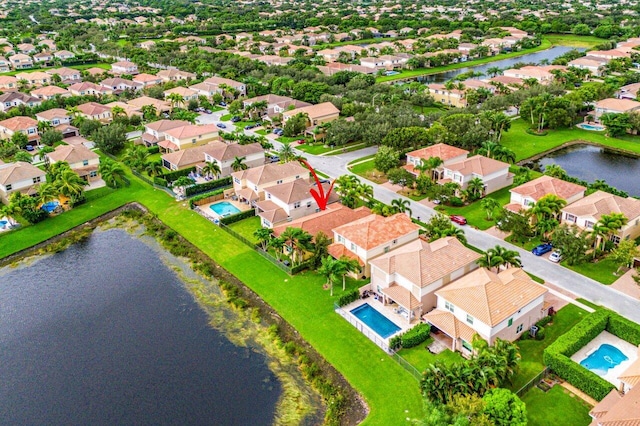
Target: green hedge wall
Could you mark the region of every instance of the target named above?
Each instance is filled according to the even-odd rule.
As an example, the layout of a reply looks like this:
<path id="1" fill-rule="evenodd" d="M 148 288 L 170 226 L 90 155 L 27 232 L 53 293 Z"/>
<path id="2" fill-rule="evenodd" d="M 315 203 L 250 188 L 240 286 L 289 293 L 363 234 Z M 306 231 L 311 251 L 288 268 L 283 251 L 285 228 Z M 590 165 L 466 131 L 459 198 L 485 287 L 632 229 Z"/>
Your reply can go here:
<path id="1" fill-rule="evenodd" d="M 431 329 L 431 325 L 427 323 L 420 323 L 401 335 L 401 344 L 403 348 L 409 348 L 414 347 L 420 344 L 428 339 L 430 335 Z"/>
<path id="2" fill-rule="evenodd" d="M 192 167 L 184 169 L 181 170 L 173 171 L 166 173 L 162 176 L 166 181 L 170 183 L 176 180 L 180 177 L 182 176 L 186 176 L 190 173 L 194 171 L 195 171 L 195 167 Z"/>
<path id="3" fill-rule="evenodd" d="M 220 219 L 220 222 L 226 225 L 228 225 L 245 219 L 256 215 L 255 210 L 256 209 L 250 209 L 250 210 L 232 215 Z"/>
<path id="4" fill-rule="evenodd" d="M 216 190 L 204 193 L 204 194 L 197 195 L 190 199 L 189 200 L 190 208 L 193 209 L 195 205 L 196 202 L 212 196 L 218 195 L 223 193 L 225 188 L 221 188 Z"/>
<path id="5" fill-rule="evenodd" d="M 159 153 L 159 147 L 157 146 L 152 146 L 147 148 L 147 152 L 150 154 L 154 154 Z"/>
<path id="6" fill-rule="evenodd" d="M 607 331 L 628 342 L 636 346 L 640 345 L 640 324 L 635 323 L 623 317 L 616 313 L 611 312 L 609 318 L 609 322 L 607 327 Z"/>
<path id="7" fill-rule="evenodd" d="M 186 196 L 189 196 L 220 188 L 226 187 L 230 186 L 232 182 L 232 178 L 230 176 L 216 180 L 194 185 L 187 187 L 185 192 Z"/>
<path id="8" fill-rule="evenodd" d="M 346 305 L 356 300 L 360 297 L 359 289 L 354 289 L 350 291 L 339 297 L 337 304 L 341 307 Z"/>

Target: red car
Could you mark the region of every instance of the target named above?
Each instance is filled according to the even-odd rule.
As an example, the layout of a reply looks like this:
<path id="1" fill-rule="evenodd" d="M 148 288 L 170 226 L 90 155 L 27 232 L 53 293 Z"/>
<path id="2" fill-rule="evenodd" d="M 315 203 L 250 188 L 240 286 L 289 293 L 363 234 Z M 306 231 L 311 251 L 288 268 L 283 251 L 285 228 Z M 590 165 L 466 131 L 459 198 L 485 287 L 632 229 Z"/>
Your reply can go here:
<path id="1" fill-rule="evenodd" d="M 301 139 L 296 141 L 298 145 L 299 144 L 305 144 L 306 140 L 305 139 Z"/>
<path id="2" fill-rule="evenodd" d="M 451 215 L 450 218 L 451 221 L 461 225 L 465 225 L 467 224 L 467 220 L 462 216 L 458 215 Z"/>

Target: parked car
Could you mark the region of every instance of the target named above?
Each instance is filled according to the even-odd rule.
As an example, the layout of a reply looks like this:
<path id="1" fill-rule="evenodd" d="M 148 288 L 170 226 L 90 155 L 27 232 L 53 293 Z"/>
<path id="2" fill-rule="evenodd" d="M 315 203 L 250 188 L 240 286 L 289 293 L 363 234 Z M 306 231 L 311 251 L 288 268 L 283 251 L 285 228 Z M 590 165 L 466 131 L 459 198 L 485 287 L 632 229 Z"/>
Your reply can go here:
<path id="1" fill-rule="evenodd" d="M 31 145 L 26 145 L 25 149 L 28 151 L 34 151 L 35 148 Z"/>
<path id="2" fill-rule="evenodd" d="M 535 247 L 532 251 L 533 255 L 540 256 L 552 250 L 553 248 L 552 244 L 550 243 L 544 243 Z"/>
<path id="3" fill-rule="evenodd" d="M 205 109 L 201 107 L 197 107 L 195 110 L 195 112 L 204 112 L 205 110 Z"/>
<path id="4" fill-rule="evenodd" d="M 205 112 L 207 114 L 212 114 L 212 110 L 208 109 L 206 109 Z"/>
<path id="5" fill-rule="evenodd" d="M 296 143 L 300 145 L 303 144 L 307 143 L 306 142 L 306 140 L 304 139 L 299 139 L 301 140 L 297 140 Z"/>
<path id="6" fill-rule="evenodd" d="M 554 251 L 553 251 L 549 257 L 549 260 L 552 262 L 557 263 L 561 261 L 562 259 L 562 255 L 560 251 L 556 250 Z"/>
<path id="7" fill-rule="evenodd" d="M 247 124 L 244 128 L 245 130 L 249 130 L 254 128 L 255 126 L 250 124 L 248 126 Z"/>
<path id="8" fill-rule="evenodd" d="M 222 101 L 219 103 L 220 106 L 225 107 L 227 106 L 226 102 Z"/>
<path id="9" fill-rule="evenodd" d="M 271 163 L 275 163 L 280 161 L 280 157 L 278 156 L 272 156 L 268 158 Z"/>
<path id="10" fill-rule="evenodd" d="M 222 123 L 217 123 L 216 125 L 217 127 L 222 129 L 226 129 L 226 125 Z"/>
<path id="11" fill-rule="evenodd" d="M 278 128 L 274 128 L 272 131 L 273 133 L 278 135 L 282 135 L 284 131 L 282 130 L 284 129 Z"/>
<path id="12" fill-rule="evenodd" d="M 231 122 L 235 123 L 241 121 L 241 118 L 238 116 L 234 116 L 231 118 Z"/>
<path id="13" fill-rule="evenodd" d="M 458 224 L 462 225 L 466 225 L 467 224 L 467 220 L 463 216 L 457 215 L 451 215 L 450 218 L 451 221 Z"/>

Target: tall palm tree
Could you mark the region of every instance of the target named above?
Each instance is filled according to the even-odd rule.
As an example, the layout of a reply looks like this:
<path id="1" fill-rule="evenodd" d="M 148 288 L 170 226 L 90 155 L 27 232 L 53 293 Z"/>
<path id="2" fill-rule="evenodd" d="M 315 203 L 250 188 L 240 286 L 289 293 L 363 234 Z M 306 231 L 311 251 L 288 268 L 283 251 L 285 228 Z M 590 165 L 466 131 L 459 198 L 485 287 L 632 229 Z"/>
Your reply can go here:
<path id="1" fill-rule="evenodd" d="M 412 216 L 412 211 L 409 207 L 410 205 L 410 201 L 405 199 L 399 198 L 391 201 L 391 208 L 396 211 L 400 213 L 403 213 L 408 212 L 410 217 Z"/>
<path id="2" fill-rule="evenodd" d="M 244 162 L 246 159 L 246 157 L 235 157 L 233 163 L 232 161 L 231 167 L 233 171 L 237 171 L 244 170 L 248 169 L 248 167 Z"/>
<path id="3" fill-rule="evenodd" d="M 554 194 L 547 194 L 539 199 L 530 209 L 531 213 L 536 216 L 537 220 L 539 221 L 547 219 L 557 219 L 561 211 L 567 204 L 566 200 Z"/>
<path id="4" fill-rule="evenodd" d="M 145 167 L 149 154 L 148 150 L 142 145 L 134 145 L 127 149 L 123 157 L 123 162 L 134 170 L 138 171 Z"/>
<path id="5" fill-rule="evenodd" d="M 141 111 L 143 114 L 143 118 L 146 120 L 151 120 L 157 117 L 158 116 L 157 109 L 153 104 L 142 105 Z"/>
<path id="6" fill-rule="evenodd" d="M 494 214 L 496 209 L 501 206 L 500 205 L 500 204 L 496 199 L 488 197 L 484 199 L 480 202 L 482 209 L 486 211 L 487 216 L 487 220 L 492 220 Z"/>
<path id="7" fill-rule="evenodd" d="M 206 162 L 205 166 L 202 169 L 202 173 L 203 173 L 208 176 L 212 176 L 216 177 L 216 179 L 219 177 L 222 172 L 220 166 L 216 161 L 211 161 L 213 162 Z"/>
<path id="8" fill-rule="evenodd" d="M 76 172 L 70 169 L 66 169 L 58 177 L 54 183 L 57 190 L 62 194 L 70 198 L 76 198 L 80 196 L 84 192 L 84 188 L 87 182 L 79 176 Z"/>
<path id="9" fill-rule="evenodd" d="M 341 273 L 343 286 L 343 292 L 346 288 L 346 275 L 352 272 L 356 272 L 360 271 L 360 264 L 356 259 L 352 259 L 344 256 L 339 259 L 342 265 Z"/>
<path id="10" fill-rule="evenodd" d="M 144 166 L 144 170 L 148 175 L 153 177 L 162 175 L 163 173 L 163 167 L 160 161 L 147 161 Z"/>
<path id="11" fill-rule="evenodd" d="M 126 112 L 124 108 L 116 105 L 111 108 L 111 112 L 113 119 L 116 119 L 121 116 L 126 116 Z"/>
<path id="12" fill-rule="evenodd" d="M 272 229 L 262 227 L 255 230 L 253 234 L 258 241 L 262 249 L 266 251 L 270 241 L 273 238 Z"/>
<path id="13" fill-rule="evenodd" d="M 316 269 L 318 273 L 327 279 L 326 287 L 327 285 L 330 289 L 330 295 L 333 296 L 333 288 L 334 282 L 338 280 L 341 275 L 346 274 L 344 264 L 331 256 L 327 256 L 322 259 L 320 268 Z"/>
<path id="14" fill-rule="evenodd" d="M 287 227 L 283 233 L 280 236 L 284 244 L 287 248 L 287 250 L 290 254 L 292 260 L 292 264 L 295 254 L 295 244 L 300 230 L 299 228 Z"/>
<path id="15" fill-rule="evenodd" d="M 431 157 L 425 160 L 422 158 L 419 164 L 414 167 L 416 171 L 417 169 L 421 173 L 425 173 L 430 179 L 434 180 L 434 170 L 443 164 L 443 160 L 439 157 Z"/>
<path id="16" fill-rule="evenodd" d="M 37 191 L 38 189 L 38 200 L 39 204 L 44 204 L 57 198 L 59 194 L 58 190 L 53 183 L 47 182 L 39 185 Z"/>
<path id="17" fill-rule="evenodd" d="M 278 149 L 278 154 L 281 160 L 286 163 L 287 162 L 291 161 L 296 155 L 291 145 L 292 144 L 283 144 L 279 151 Z"/>
<path id="18" fill-rule="evenodd" d="M 273 238 L 268 241 L 268 247 L 272 248 L 274 249 L 277 260 L 280 261 L 280 256 L 282 252 L 282 248 L 284 247 L 285 243 L 282 237 L 276 237 L 278 238 Z"/>
<path id="19" fill-rule="evenodd" d="M 112 188 L 117 188 L 123 185 L 125 181 L 125 176 L 124 171 L 120 164 L 108 158 L 104 157 L 100 159 L 99 172 L 106 185 Z"/>
<path id="20" fill-rule="evenodd" d="M 497 244 L 496 246 L 487 250 L 482 258 L 478 259 L 477 264 L 482 267 L 499 270 L 501 266 L 512 267 L 521 267 L 521 262 L 518 251 L 510 250 Z"/>
<path id="21" fill-rule="evenodd" d="M 484 194 L 484 190 L 485 186 L 483 181 L 480 177 L 475 177 L 468 182 L 467 186 L 467 190 L 473 197 L 475 199 L 481 198 Z"/>
<path id="22" fill-rule="evenodd" d="M 178 93 L 170 93 L 166 98 L 170 101 L 172 108 L 180 107 L 179 106 L 184 104 L 184 97 Z"/>
<path id="23" fill-rule="evenodd" d="M 38 131 L 41 135 L 42 134 L 53 127 L 52 126 L 51 122 L 47 121 L 38 121 L 37 126 Z"/>
<path id="24" fill-rule="evenodd" d="M 611 239 L 614 234 L 627 224 L 628 220 L 624 214 L 620 213 L 613 213 L 607 214 L 601 216 L 600 220 L 594 225 L 594 234 L 597 226 L 602 238 L 602 250 L 606 249 L 605 248 L 606 240 Z"/>

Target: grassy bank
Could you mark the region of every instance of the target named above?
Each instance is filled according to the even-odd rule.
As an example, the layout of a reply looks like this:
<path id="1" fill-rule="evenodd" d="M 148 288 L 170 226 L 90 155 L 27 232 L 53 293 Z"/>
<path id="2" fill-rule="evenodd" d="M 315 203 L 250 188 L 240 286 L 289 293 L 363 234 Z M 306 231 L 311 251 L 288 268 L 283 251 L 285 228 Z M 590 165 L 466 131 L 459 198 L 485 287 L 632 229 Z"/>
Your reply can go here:
<path id="1" fill-rule="evenodd" d="M 548 40 L 543 38 L 541 45 L 531 49 L 508 53 L 490 57 L 438 67 L 402 71 L 400 74 L 389 76 L 377 77 L 376 82 L 388 82 L 435 74 L 452 70 L 474 66 L 497 61 L 521 56 L 550 48 L 553 44 Z"/>
<path id="2" fill-rule="evenodd" d="M 79 70 L 83 70 L 95 67 L 100 68 L 107 70 L 111 69 L 111 65 L 106 63 L 90 63 L 86 64 L 67 66 L 69 68 Z M 45 71 L 57 68 L 60 68 L 56 66 L 44 68 L 33 68 L 21 70 L 17 70 L 0 73 L 0 76 L 14 76 L 18 74 L 26 72 L 27 73 L 39 71 Z M 62 65 L 63 67 L 66 65 Z"/>
<path id="3" fill-rule="evenodd" d="M 555 46 L 556 45 L 566 46 L 580 48 L 586 48 L 590 49 L 599 44 L 601 44 L 607 41 L 593 36 L 583 36 L 571 34 L 548 34 L 544 37 L 549 41 Z"/>

